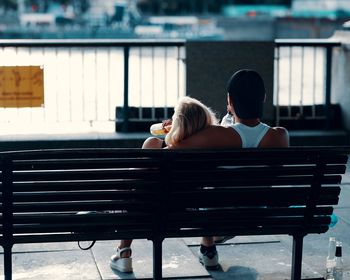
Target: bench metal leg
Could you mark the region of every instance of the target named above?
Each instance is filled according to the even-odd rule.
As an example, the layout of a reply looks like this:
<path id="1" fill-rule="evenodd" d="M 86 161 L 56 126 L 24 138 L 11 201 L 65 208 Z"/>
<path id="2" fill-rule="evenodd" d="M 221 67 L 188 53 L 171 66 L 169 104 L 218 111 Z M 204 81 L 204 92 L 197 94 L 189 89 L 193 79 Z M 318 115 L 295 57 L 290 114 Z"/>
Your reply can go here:
<path id="1" fill-rule="evenodd" d="M 161 280 L 162 278 L 162 245 L 163 239 L 161 238 L 156 238 L 152 240 L 153 242 L 153 279 L 157 280 Z"/>
<path id="2" fill-rule="evenodd" d="M 303 241 L 304 235 L 297 235 L 293 236 L 293 246 L 292 261 L 292 265 L 291 280 L 299 280 L 301 279 L 302 265 L 303 244 Z"/>
<path id="3" fill-rule="evenodd" d="M 4 270 L 5 280 L 12 280 L 12 245 L 4 245 L 3 250 L 4 248 Z"/>

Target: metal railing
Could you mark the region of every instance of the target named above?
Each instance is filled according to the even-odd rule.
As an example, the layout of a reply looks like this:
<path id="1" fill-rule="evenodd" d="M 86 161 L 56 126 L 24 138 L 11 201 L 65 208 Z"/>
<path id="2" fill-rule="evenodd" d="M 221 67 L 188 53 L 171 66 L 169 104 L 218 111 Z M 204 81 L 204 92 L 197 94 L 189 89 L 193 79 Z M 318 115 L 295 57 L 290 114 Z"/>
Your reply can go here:
<path id="1" fill-rule="evenodd" d="M 185 40 L 156 41 L 152 40 L 0 40 L 0 56 L 1 66 L 32 65 L 44 66 L 45 105 L 41 108 L 0 108 L 0 130 L 9 133 L 34 133 L 37 126 L 37 132 L 62 129 L 65 134 L 70 126 L 73 132 L 94 130 L 101 131 L 114 131 L 116 121 L 122 121 L 122 131 L 128 131 L 129 122 L 146 121 L 170 118 L 169 109 L 175 105 L 179 97 L 185 95 L 186 88 L 185 83 Z M 275 52 L 274 103 L 276 107 L 276 120 L 277 124 L 286 119 L 325 119 L 326 128 L 330 126 L 331 86 L 332 81 L 331 72 L 333 49 L 340 46 L 339 42 L 328 40 L 294 40 L 278 39 L 276 43 Z M 318 106 L 322 106 L 322 115 L 318 111 Z"/>
<path id="2" fill-rule="evenodd" d="M 276 107 L 276 122 L 278 126 L 282 120 L 313 119 L 324 119 L 324 128 L 329 128 L 331 119 L 331 95 L 332 73 L 332 61 L 334 48 L 341 46 L 341 42 L 324 39 L 300 40 L 282 39 L 275 40 L 276 45 L 275 52 L 274 103 Z M 322 108 L 322 114 L 317 112 L 320 105 Z"/>
<path id="3" fill-rule="evenodd" d="M 165 108 L 174 106 L 178 98 L 185 94 L 185 68 L 184 64 L 185 54 L 184 45 L 186 41 L 180 40 L 157 41 L 153 40 L 0 40 L 0 56 L 1 66 L 39 65 L 44 67 L 45 105 L 41 108 L 0 108 L 0 127 L 7 126 L 8 133 L 13 127 L 13 132 L 25 131 L 29 128 L 32 133 L 34 128 L 38 126 L 38 132 L 52 127 L 64 127 L 65 132 L 70 125 L 73 130 L 78 129 L 86 130 L 107 124 L 114 129 L 117 113 L 115 108 L 123 108 L 119 117 L 123 119 L 123 130 L 127 131 L 130 115 L 128 115 L 129 108 L 133 107 L 140 112 L 134 119 L 154 118 L 157 107 L 164 107 L 164 114 L 161 118 L 169 118 L 168 112 Z M 145 107 L 149 107 L 151 111 L 151 117 L 143 116 L 141 109 Z"/>

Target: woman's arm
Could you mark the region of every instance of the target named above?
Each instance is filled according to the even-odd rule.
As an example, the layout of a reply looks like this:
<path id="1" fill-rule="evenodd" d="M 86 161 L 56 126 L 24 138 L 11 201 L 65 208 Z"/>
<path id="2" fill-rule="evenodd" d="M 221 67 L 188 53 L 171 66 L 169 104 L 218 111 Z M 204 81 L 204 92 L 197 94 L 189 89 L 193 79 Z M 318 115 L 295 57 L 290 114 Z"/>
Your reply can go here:
<path id="1" fill-rule="evenodd" d="M 197 149 L 203 148 L 201 149 L 210 148 L 232 148 L 241 147 L 241 140 L 239 136 L 236 131 L 231 128 L 228 128 L 220 126 L 214 126 L 214 125 L 206 128 L 168 148 L 175 149 L 192 149 L 199 148 Z"/>

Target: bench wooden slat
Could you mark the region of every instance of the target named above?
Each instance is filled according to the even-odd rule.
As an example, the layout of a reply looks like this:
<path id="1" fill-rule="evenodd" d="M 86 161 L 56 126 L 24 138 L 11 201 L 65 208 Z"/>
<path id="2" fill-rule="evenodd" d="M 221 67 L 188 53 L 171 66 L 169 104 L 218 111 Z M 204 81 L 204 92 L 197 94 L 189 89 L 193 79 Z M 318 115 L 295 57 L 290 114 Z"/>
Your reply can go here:
<path id="1" fill-rule="evenodd" d="M 114 240 L 130 238 L 133 239 L 151 239 L 154 232 L 150 232 L 149 229 L 143 230 L 133 231 L 131 227 L 128 229 L 122 230 L 118 232 L 112 233 L 107 232 L 83 234 L 83 233 L 72 234 L 71 232 L 58 234 L 50 234 L 52 233 L 44 234 L 34 234 L 16 235 L 13 237 L 15 244 L 33 243 L 56 242 L 86 241 L 97 240 Z"/>
<path id="2" fill-rule="evenodd" d="M 56 170 L 65 169 L 87 169 L 95 167 L 97 165 L 101 168 L 160 168 L 159 160 L 144 158 L 132 158 L 124 159 L 112 158 L 108 159 L 102 158 L 82 158 L 84 159 L 74 158 L 69 160 L 65 159 L 30 160 L 26 161 L 22 160 L 13 162 L 14 170 L 48 170 L 52 169 Z M 226 159 L 220 160 L 208 159 L 204 166 L 210 166 L 210 168 L 224 166 L 243 166 L 247 165 L 251 166 L 254 165 L 259 166 L 259 160 L 266 165 L 266 159 L 255 159 L 253 161 L 244 162 L 244 159 L 236 160 L 230 160 Z M 195 172 L 196 168 L 200 171 L 203 167 L 203 163 L 197 160 L 188 160 L 176 161 L 172 165 L 173 170 L 187 170 L 189 165 Z M 304 166 L 305 171 L 308 164 L 310 167 L 315 166 L 316 162 L 303 161 L 295 162 L 296 161 L 290 162 L 284 159 L 283 161 L 283 165 L 292 167 L 297 164 L 299 165 L 304 164 Z M 329 165 L 328 168 L 332 168 L 332 161 L 327 161 Z M 339 163 L 339 159 L 335 158 L 333 163 Z M 270 164 L 275 165 L 278 169 L 278 164 Z M 345 160 L 346 156 L 341 157 Z"/>
<path id="3" fill-rule="evenodd" d="M 169 192 L 173 195 L 183 195 L 185 200 L 187 195 L 190 195 L 196 193 L 206 193 L 229 192 L 234 192 L 238 194 L 243 193 L 250 193 L 254 194 L 256 192 L 263 192 L 267 193 L 271 192 L 282 193 L 294 192 L 300 195 L 304 194 L 309 195 L 312 187 L 307 185 L 296 186 L 292 185 L 287 185 L 281 186 L 283 185 L 273 186 L 260 186 L 256 187 L 254 186 L 250 187 L 246 186 L 241 187 L 237 186 L 223 185 L 215 188 L 211 188 L 209 187 L 203 186 L 199 188 L 181 188 L 178 186 L 173 186 L 169 188 Z M 328 194 L 337 195 L 340 193 L 341 189 L 339 185 L 329 185 L 323 186 L 320 190 L 320 194 Z"/>
<path id="4" fill-rule="evenodd" d="M 205 214 L 209 219 L 224 219 L 225 215 L 232 216 L 242 216 L 240 215 L 249 216 L 254 216 L 258 217 L 263 216 L 296 216 L 305 215 L 306 208 L 297 206 L 285 207 L 275 207 L 271 208 L 257 207 L 248 207 L 240 207 L 225 209 L 217 208 L 206 211 Z M 169 220 L 176 219 L 183 219 L 187 220 L 192 217 L 195 221 L 199 217 L 203 217 L 204 212 L 197 208 L 193 208 L 189 209 L 188 208 L 175 211 L 166 216 Z M 333 211 L 333 207 L 329 206 L 322 206 L 315 209 L 314 215 L 331 215 Z"/>
<path id="5" fill-rule="evenodd" d="M 265 217 L 301 217 L 305 215 L 306 207 L 275 207 L 275 209 L 258 207 L 246 207 L 242 208 L 222 209 L 218 208 L 211 210 L 204 211 L 199 209 L 192 208 L 189 210 L 175 211 L 166 216 L 171 221 L 171 225 L 175 221 L 190 221 L 191 219 L 196 221 L 201 219 L 208 220 L 215 220 L 222 221 L 228 218 L 230 219 L 234 218 L 243 219 L 246 217 L 252 217 L 256 218 Z M 74 212 L 68 213 L 61 212 L 44 214 L 44 213 L 21 214 L 21 213 L 14 215 L 13 220 L 15 224 L 20 223 L 20 224 L 35 223 L 39 222 L 55 224 L 61 222 L 78 221 L 84 223 L 90 221 L 111 221 L 114 223 L 123 221 L 129 221 L 135 218 L 144 218 L 150 215 L 154 209 L 148 209 L 148 215 L 145 211 L 126 213 L 127 212 L 111 213 L 100 213 L 88 215 L 78 215 Z M 333 208 L 328 206 L 326 207 L 317 207 L 314 214 L 316 216 L 324 216 L 332 214 Z"/>
<path id="6" fill-rule="evenodd" d="M 237 228 L 252 226 L 260 227 L 261 228 L 270 226 L 274 225 L 285 226 L 298 226 L 302 227 L 305 220 L 306 219 L 302 216 L 298 217 L 260 217 L 259 219 L 255 218 L 248 218 L 242 219 L 235 217 L 230 218 L 232 219 L 225 219 L 224 221 L 212 220 L 207 220 L 181 221 L 172 221 L 171 228 L 175 228 L 179 227 L 184 228 L 210 228 L 214 229 L 218 226 L 224 228 L 225 226 L 220 225 L 222 222 L 235 224 Z M 309 220 L 308 226 L 323 224 L 325 225 L 330 223 L 330 219 L 327 215 L 327 217 L 316 217 Z M 226 228 L 233 228 L 233 232 L 235 225 L 231 225 Z"/>
<path id="7" fill-rule="evenodd" d="M 196 150 L 187 150 L 175 151 L 176 155 L 177 156 L 172 159 L 173 167 L 180 166 L 176 164 L 182 162 L 180 163 L 186 164 L 186 162 L 197 162 L 200 164 L 204 162 L 212 163 L 216 161 L 219 165 L 222 162 L 228 162 L 245 165 L 247 164 L 251 165 L 262 164 L 289 164 L 293 163 L 297 164 L 310 163 L 316 163 L 322 161 L 330 163 L 340 163 L 345 164 L 347 160 L 348 151 L 346 151 L 347 147 L 345 147 L 344 152 L 338 153 L 331 147 L 329 151 L 319 149 L 313 151 L 309 149 L 302 152 L 293 148 L 283 149 L 260 149 L 258 152 L 255 148 L 241 150 L 237 149 L 229 150 L 215 150 L 205 151 L 201 150 L 201 153 L 197 153 Z"/>
<path id="8" fill-rule="evenodd" d="M 22 225 L 14 225 L 13 230 L 14 234 L 37 233 L 37 234 L 55 232 L 55 233 L 76 232 L 80 233 L 81 232 L 87 234 L 97 232 L 104 232 L 108 231 L 113 232 L 113 229 L 118 230 L 124 230 L 132 228 L 136 231 L 138 230 L 143 231 L 147 230 L 149 231 L 153 231 L 154 226 L 152 222 L 148 219 L 148 223 L 146 220 L 142 221 L 138 219 L 133 221 L 132 220 L 128 223 L 121 223 L 117 225 L 94 222 L 89 223 L 89 225 L 79 224 L 80 223 L 72 224 L 59 223 L 53 224 L 42 224 L 32 225 L 28 224 Z"/>
<path id="9" fill-rule="evenodd" d="M 267 157 L 262 157 L 258 154 L 254 156 L 248 157 L 245 155 L 231 155 L 234 156 L 240 156 L 237 158 L 228 158 L 228 155 L 221 158 L 213 155 L 208 155 L 205 157 L 198 158 L 193 155 L 188 155 L 188 157 L 182 157 L 175 160 L 171 162 L 171 168 L 180 169 L 185 169 L 190 166 L 190 167 L 195 166 L 196 169 L 201 166 L 205 166 L 209 167 L 225 165 L 244 166 L 249 166 L 270 165 L 274 166 L 283 165 L 290 165 L 315 164 L 321 162 L 327 162 L 327 164 L 346 164 L 347 160 L 347 155 L 335 155 L 329 158 L 325 157 L 321 157 L 317 159 L 312 157 L 296 157 L 291 154 L 285 155 L 283 153 L 276 158 L 276 154 L 272 155 L 267 155 Z"/>
<path id="10" fill-rule="evenodd" d="M 274 205 L 305 205 L 309 200 L 311 193 L 311 189 L 306 187 L 298 189 L 278 187 L 272 188 L 251 188 L 247 189 L 241 188 L 237 189 L 233 188 L 230 190 L 224 189 L 220 190 L 214 189 L 201 190 L 191 192 L 187 191 L 182 193 L 172 193 L 170 202 L 173 208 L 200 207 L 211 207 L 240 206 L 244 205 L 248 206 L 257 205 L 255 206 Z M 317 202 L 324 204 L 333 204 L 337 202 L 340 191 L 340 187 L 330 187 L 329 189 L 321 190 Z"/>
<path id="11" fill-rule="evenodd" d="M 238 178 L 237 177 L 229 178 L 216 178 L 218 179 L 213 178 L 207 179 L 199 178 L 195 180 L 193 179 L 184 180 L 178 177 L 172 180 L 172 184 L 179 188 L 189 189 L 190 188 L 200 188 L 204 186 L 208 187 L 223 186 L 269 186 L 278 185 L 276 186 L 285 185 L 310 185 L 315 182 L 314 176 L 288 176 L 280 177 L 256 178 L 252 176 L 246 177 L 247 176 Z M 339 184 L 342 178 L 341 175 L 331 175 L 329 176 L 324 176 L 320 181 L 321 184 Z"/>
<path id="12" fill-rule="evenodd" d="M 156 176 L 160 176 L 159 170 L 147 169 L 132 170 L 128 169 L 121 169 L 105 170 L 76 170 L 38 171 L 18 171 L 13 174 L 14 181 L 40 181 L 63 180 L 79 180 L 118 179 L 152 179 Z"/>
<path id="13" fill-rule="evenodd" d="M 67 181 L 41 181 L 17 182 L 13 183 L 13 190 L 16 192 L 23 192 L 30 191 L 34 192 L 47 191 L 67 191 L 88 190 L 86 191 L 95 190 L 124 190 L 137 189 L 137 190 L 158 188 L 159 182 L 154 177 L 154 180 L 130 179 L 128 180 L 124 179 L 98 180 L 91 180 L 87 181 L 83 180 Z"/>
<path id="14" fill-rule="evenodd" d="M 54 224 L 57 222 L 72 222 L 77 221 L 81 222 L 94 221 L 104 221 L 116 223 L 116 219 L 123 220 L 134 219 L 138 217 L 149 218 L 152 213 L 153 215 L 154 208 L 147 211 L 142 211 L 124 212 L 120 211 L 116 212 L 99 212 L 87 214 L 77 214 L 76 212 L 64 213 L 66 212 L 46 213 L 15 213 L 13 218 L 16 223 L 29 223 L 38 222 L 41 220 L 50 223 Z"/>
<path id="15" fill-rule="evenodd" d="M 163 157 L 163 152 L 160 150 L 152 150 L 133 148 L 72 148 L 70 149 L 43 149 L 23 151 L 6 152 L 2 152 L 3 155 L 9 155 L 15 160 L 25 160 L 48 159 L 54 159 L 89 158 L 146 158 L 144 157 L 158 159 Z"/>
<path id="16" fill-rule="evenodd" d="M 15 170 L 39 170 L 62 169 L 87 169 L 96 167 L 97 165 L 101 168 L 155 168 L 159 167 L 159 160 L 154 159 L 150 158 L 74 158 L 70 159 L 49 159 L 27 160 L 20 160 L 14 161 L 13 165 Z"/>
<path id="17" fill-rule="evenodd" d="M 266 200 L 266 198 L 288 197 L 291 199 L 299 199 L 297 198 L 307 199 L 311 193 L 311 187 L 305 187 L 294 188 L 290 187 L 278 187 L 248 188 L 228 188 L 214 189 L 186 190 L 182 192 L 172 192 L 171 200 L 177 203 L 180 201 L 186 201 L 190 202 L 196 199 L 201 200 L 209 200 L 220 199 L 220 197 L 227 198 L 229 199 L 236 196 Z M 81 201 L 88 200 L 129 200 L 131 199 L 135 201 L 151 200 L 156 193 L 156 189 L 152 189 L 148 190 L 128 190 L 130 191 L 122 190 L 97 190 L 84 192 L 78 191 L 68 191 L 40 192 L 14 193 L 14 202 L 20 202 L 70 201 L 81 200 Z M 328 187 L 327 189 L 323 187 L 320 193 L 320 197 L 325 196 L 338 196 L 340 189 L 339 187 Z M 225 199 L 222 203 L 225 203 Z"/>
<path id="18" fill-rule="evenodd" d="M 37 212 L 48 213 L 60 211 L 67 211 L 71 212 L 73 211 L 77 212 L 82 211 L 96 211 L 119 210 L 140 210 L 144 209 L 145 211 L 154 207 L 154 201 L 142 202 L 143 203 L 138 202 L 130 203 L 130 201 L 118 201 L 120 202 L 112 201 L 97 201 L 93 202 L 89 201 L 78 201 L 70 203 L 64 202 L 36 203 L 26 203 L 28 204 L 17 203 L 13 205 L 13 209 L 14 213 L 27 212 Z"/>
<path id="19" fill-rule="evenodd" d="M 291 205 L 289 206 L 298 205 L 306 205 L 307 199 L 291 199 L 279 197 L 276 197 L 276 199 L 282 199 L 279 201 L 272 199 L 268 199 L 252 200 L 247 197 L 243 198 L 234 198 L 230 204 L 227 199 L 220 204 L 219 202 L 215 201 L 209 201 L 206 199 L 198 201 L 191 203 L 187 201 L 176 204 L 176 208 L 185 207 L 193 207 L 212 208 L 216 208 L 226 204 L 227 208 L 230 205 L 234 207 L 253 206 L 262 207 L 267 206 L 274 207 L 286 205 Z M 336 204 L 338 201 L 338 197 L 326 197 L 328 198 L 323 198 L 318 201 L 319 203 L 327 205 L 328 204 Z"/>
<path id="20" fill-rule="evenodd" d="M 228 167 L 223 166 L 216 169 L 207 170 L 203 173 L 203 169 L 199 168 L 184 169 L 179 170 L 173 169 L 171 173 L 173 177 L 190 178 L 218 176 L 222 177 L 231 176 L 241 176 L 239 177 L 249 176 L 252 174 L 256 174 L 256 176 L 261 176 L 265 177 L 276 176 L 301 175 L 315 175 L 317 172 L 317 167 L 313 165 L 296 166 L 292 165 L 293 166 L 276 166 L 271 169 L 271 166 L 249 167 L 240 168 L 227 166 Z M 323 173 L 326 174 L 344 174 L 346 167 L 343 165 L 330 165 L 325 167 Z"/>
<path id="21" fill-rule="evenodd" d="M 93 191 L 83 192 L 75 191 L 77 192 L 70 191 L 66 192 L 62 191 L 58 192 L 54 192 L 18 193 L 14 193 L 14 202 L 39 202 L 62 201 L 80 201 L 91 200 L 95 201 L 102 200 L 115 200 L 146 201 L 150 201 L 155 194 L 155 189 L 149 189 L 151 190 L 136 191 L 132 190 L 128 191 L 111 190 L 105 191 L 104 190 L 98 191 Z"/>
<path id="22" fill-rule="evenodd" d="M 88 227 L 78 223 L 76 224 L 43 224 L 31 226 L 32 225 L 19 225 L 21 226 L 14 225 L 13 230 L 15 234 L 23 234 L 36 233 L 38 234 L 45 233 L 85 232 L 87 234 L 102 231 L 100 232 L 111 231 L 114 227 L 117 231 L 122 230 L 132 229 L 135 231 L 140 230 L 140 231 L 144 230 L 153 231 L 155 226 L 150 221 L 149 223 L 138 220 L 128 224 L 121 223 L 117 225 L 110 225 L 102 223 L 97 223 L 91 222 Z M 241 223 L 236 226 L 222 226 L 214 221 L 202 222 L 194 221 L 192 224 L 190 221 L 184 222 L 174 222 L 168 230 L 178 231 L 201 229 L 214 230 L 219 226 L 223 230 L 230 229 L 232 233 L 237 229 L 238 230 L 244 228 L 259 228 L 259 230 L 269 229 L 271 227 L 276 227 L 277 223 L 279 228 L 298 227 L 302 229 L 303 218 L 294 218 L 274 219 L 260 219 L 258 223 L 252 219 L 244 221 L 242 220 L 229 220 L 226 222 L 237 223 Z M 314 226 L 317 227 L 320 225 L 328 225 L 330 221 L 329 217 L 314 218 L 314 223 L 311 222 L 305 230 Z M 209 222 L 210 222 L 210 226 L 206 226 Z M 181 226 L 181 230 L 176 228 Z"/>
<path id="23" fill-rule="evenodd" d="M 204 236 L 227 235 L 234 235 L 238 236 L 251 235 L 290 235 L 297 234 L 301 232 L 303 228 L 299 226 L 288 226 L 282 227 L 276 226 L 267 227 L 261 228 L 252 227 L 238 228 L 234 230 L 226 228 L 226 229 L 221 228 L 211 229 L 212 230 L 204 229 L 189 229 L 180 231 L 176 230 L 172 230 L 170 229 L 166 231 L 166 235 L 170 238 L 183 237 L 199 237 Z M 329 228 L 328 225 L 320 225 L 318 226 L 309 227 L 308 230 L 309 234 L 316 233 L 323 233 L 327 232 Z"/>

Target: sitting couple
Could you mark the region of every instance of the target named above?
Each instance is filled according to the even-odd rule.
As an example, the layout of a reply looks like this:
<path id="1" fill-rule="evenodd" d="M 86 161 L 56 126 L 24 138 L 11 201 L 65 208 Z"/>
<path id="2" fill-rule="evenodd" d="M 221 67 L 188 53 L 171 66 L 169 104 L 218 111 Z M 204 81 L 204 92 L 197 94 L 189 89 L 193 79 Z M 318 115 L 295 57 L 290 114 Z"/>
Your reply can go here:
<path id="1" fill-rule="evenodd" d="M 227 87 L 228 94 L 227 99 L 228 104 L 227 108 L 234 118 L 235 123 L 228 127 L 224 127 L 219 125 L 214 113 L 207 107 L 197 100 L 189 97 L 185 97 L 180 100 L 176 106 L 172 120 L 172 126 L 165 138 L 165 146 L 163 140 L 152 136 L 145 141 L 142 148 L 148 149 L 157 148 L 181 149 L 196 148 L 208 149 L 215 148 L 246 148 L 257 147 L 261 148 L 282 147 L 287 147 L 289 144 L 289 137 L 286 129 L 279 127 L 271 127 L 265 124 L 260 121 L 262 114 L 265 97 L 265 90 L 264 83 L 260 75 L 256 71 L 250 70 L 240 70 L 233 75 L 229 80 Z M 121 240 L 117 250 L 116 254 L 111 257 L 110 267 L 122 272 L 132 272 L 131 246 L 132 240 Z M 218 254 L 216 250 L 215 241 L 213 237 L 202 237 L 201 244 L 198 254 L 199 260 L 207 269 L 216 269 L 218 266 Z"/>

